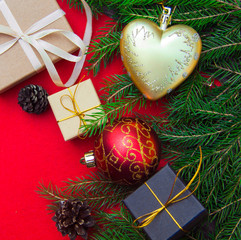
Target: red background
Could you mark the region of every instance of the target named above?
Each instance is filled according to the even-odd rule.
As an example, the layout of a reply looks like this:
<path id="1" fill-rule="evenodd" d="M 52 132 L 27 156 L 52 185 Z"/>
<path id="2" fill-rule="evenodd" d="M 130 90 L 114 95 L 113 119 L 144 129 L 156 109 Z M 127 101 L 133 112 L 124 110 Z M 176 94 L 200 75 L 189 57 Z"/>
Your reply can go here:
<path id="1" fill-rule="evenodd" d="M 65 180 L 86 175 L 90 170 L 84 166 L 80 165 L 79 160 L 85 152 L 93 148 L 94 137 L 84 140 L 76 139 L 66 142 L 64 141 L 51 109 L 50 108 L 44 113 L 39 115 L 25 113 L 17 103 L 18 92 L 25 86 L 29 84 L 37 84 L 43 86 L 50 95 L 62 89 L 53 84 L 47 72 L 48 71 L 44 71 L 0 95 L 0 127 L 1 131 L 0 150 L 0 191 L 1 195 L 0 202 L 0 240 L 31 240 L 45 240 L 49 239 L 53 240 L 68 239 L 67 237 L 63 238 L 61 234 L 56 229 L 55 224 L 51 219 L 52 216 L 47 214 L 46 207 L 49 201 L 40 197 L 36 192 L 40 181 L 47 185 L 50 181 L 54 184 L 61 186 Z M 73 8 L 69 9 L 67 1 L 58 0 L 60 7 L 66 12 L 66 16 L 74 32 L 82 38 L 84 33 L 86 19 L 85 14 Z M 102 67 L 97 76 L 88 75 L 84 70 L 81 75 L 85 74 L 92 79 L 94 85 L 97 91 L 103 86 L 101 83 L 102 79 L 113 74 L 124 74 L 124 69 L 121 61 L 118 56 L 107 68 Z M 73 66 L 61 60 L 56 66 L 63 79 L 67 80 L 71 73 Z M 93 18 L 93 36 L 97 36 L 97 31 L 99 27 L 104 26 L 104 21 L 110 19 L 103 15 L 97 20 Z M 154 104 L 141 112 L 157 114 L 163 110 Z"/>

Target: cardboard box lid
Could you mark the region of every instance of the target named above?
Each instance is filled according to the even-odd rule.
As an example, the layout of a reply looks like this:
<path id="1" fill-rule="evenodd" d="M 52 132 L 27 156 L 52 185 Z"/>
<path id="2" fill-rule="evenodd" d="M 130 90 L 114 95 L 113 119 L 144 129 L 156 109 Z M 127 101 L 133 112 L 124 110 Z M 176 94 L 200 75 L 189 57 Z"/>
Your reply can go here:
<path id="1" fill-rule="evenodd" d="M 0 55 L 0 93 L 12 87 L 22 81 L 36 74 L 36 71 L 34 70 L 32 65 L 18 42 L 13 47 L 6 52 Z M 56 0 L 40 0 L 36 1 L 30 0 L 5 0 L 8 6 L 18 23 L 23 32 L 27 30 L 31 25 L 58 9 L 59 9 L 59 5 L 57 4 Z M 68 52 L 75 52 L 78 48 L 72 43 L 63 36 L 59 34 L 53 34 L 48 36 L 43 39 Z M 72 31 L 70 26 L 65 17 L 63 17 L 52 23 L 43 29 L 63 29 L 68 31 Z M 1 44 L 13 39 L 9 36 L 0 33 L 0 44 Z M 1 12 L 0 13 L 0 24 L 4 25 L 9 26 Z M 39 59 L 42 65 L 41 71 L 45 68 L 42 60 L 36 50 L 34 49 L 35 53 Z M 50 58 L 55 62 L 61 59 L 52 54 L 49 54 Z"/>

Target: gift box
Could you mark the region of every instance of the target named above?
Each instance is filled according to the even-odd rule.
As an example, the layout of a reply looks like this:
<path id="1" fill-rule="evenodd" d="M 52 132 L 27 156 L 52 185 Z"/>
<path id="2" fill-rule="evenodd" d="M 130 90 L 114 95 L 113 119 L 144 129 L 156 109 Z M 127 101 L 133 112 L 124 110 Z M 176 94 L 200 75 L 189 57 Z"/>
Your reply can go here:
<path id="1" fill-rule="evenodd" d="M 0 55 L 0 93 L 1 93 L 14 86 L 24 80 L 34 75 L 45 68 L 44 64 L 38 52 L 32 47 L 31 47 L 40 62 L 40 66 L 37 72 L 34 68 L 19 42 L 18 40 L 12 47 Z M 36 1 L 30 0 L 0 0 L 1 7 L 0 16 L 0 24 L 5 26 L 10 27 L 4 15 L 8 12 L 3 5 L 7 5 L 9 9 L 22 31 L 24 32 L 31 26 L 38 21 L 59 9 L 59 6 L 55 0 L 40 0 Z M 42 39 L 55 46 L 60 48 L 69 53 L 75 52 L 78 48 L 76 45 L 60 34 L 50 34 Z M 51 29 L 61 29 L 73 32 L 65 17 L 63 16 L 40 30 Z M 6 34 L 0 34 L 0 45 L 6 43 L 11 40 L 14 38 Z M 60 58 L 53 54 L 49 53 L 49 56 L 53 62 L 60 60 Z"/>
<path id="2" fill-rule="evenodd" d="M 151 240 L 171 240 L 180 238 L 182 236 L 193 227 L 197 225 L 199 221 L 203 219 L 207 215 L 207 211 L 205 209 L 196 198 L 188 189 L 179 198 L 185 198 L 181 201 L 170 204 L 156 215 L 153 221 L 146 226 L 143 227 L 143 229 Z M 152 212 L 163 207 L 170 198 L 175 196 L 185 188 L 185 185 L 180 178 L 176 178 L 176 174 L 169 165 L 167 165 L 157 173 L 144 184 L 141 186 L 124 200 L 124 204 L 130 211 L 139 224 L 141 223 L 146 216 L 141 219 L 137 219 L 144 215 Z"/>
<path id="3" fill-rule="evenodd" d="M 91 80 L 91 78 L 80 83 L 76 84 L 69 88 L 63 90 L 52 95 L 48 96 L 48 100 L 59 126 L 65 141 L 69 140 L 81 135 L 84 130 L 82 127 L 80 130 L 80 126 L 86 123 L 91 117 L 89 116 L 90 114 L 100 112 L 100 109 L 96 109 L 101 104 L 98 96 Z"/>

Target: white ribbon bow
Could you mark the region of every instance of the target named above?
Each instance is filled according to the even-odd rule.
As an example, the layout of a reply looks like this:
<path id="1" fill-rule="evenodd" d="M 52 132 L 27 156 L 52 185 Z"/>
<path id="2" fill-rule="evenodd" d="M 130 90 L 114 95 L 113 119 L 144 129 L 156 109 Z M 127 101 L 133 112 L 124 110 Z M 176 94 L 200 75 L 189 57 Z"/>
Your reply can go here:
<path id="1" fill-rule="evenodd" d="M 33 68 L 37 71 L 42 67 L 40 62 L 32 48 L 33 47 L 37 50 L 41 57 L 53 81 L 57 86 L 66 87 L 73 85 L 76 81 L 82 69 L 85 60 L 87 48 L 88 44 L 89 45 L 92 33 L 92 13 L 87 3 L 83 0 L 81 0 L 84 6 L 87 18 L 87 21 L 84 38 L 83 40 L 76 35 L 72 32 L 59 29 L 54 29 L 40 30 L 47 26 L 65 15 L 64 11 L 60 9 L 57 10 L 45 17 L 40 20 L 34 24 L 25 32 L 22 31 L 16 20 L 4 0 L 0 0 L 0 10 L 5 18 L 9 25 L 9 26 L 0 25 L 0 33 L 8 35 L 13 37 L 14 39 L 0 45 L 0 55 L 10 49 L 14 44 L 19 43 L 32 64 Z M 63 84 L 57 71 L 47 52 L 52 53 L 61 58 L 72 62 L 76 62 L 73 72 L 66 84 Z M 57 33 L 61 34 L 68 39 L 73 43 L 80 48 L 78 56 L 73 55 L 41 39 L 47 36 Z"/>

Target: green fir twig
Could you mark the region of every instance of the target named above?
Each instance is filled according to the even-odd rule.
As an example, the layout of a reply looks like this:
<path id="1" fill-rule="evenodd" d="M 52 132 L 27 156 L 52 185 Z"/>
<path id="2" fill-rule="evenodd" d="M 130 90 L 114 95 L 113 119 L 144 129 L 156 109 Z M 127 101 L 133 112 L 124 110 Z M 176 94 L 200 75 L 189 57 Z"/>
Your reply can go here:
<path id="1" fill-rule="evenodd" d="M 142 230 L 133 227 L 132 225 L 134 220 L 132 216 L 131 216 L 126 208 L 121 204 L 120 210 L 114 210 L 113 209 L 111 213 L 99 212 L 95 213 L 99 223 L 99 224 L 103 226 L 101 230 L 101 232 L 97 232 L 92 235 L 91 235 L 90 239 L 94 239 L 93 240 L 97 239 L 101 240 L 112 239 L 116 240 L 119 239 L 123 239 L 123 236 L 125 236 L 125 239 L 136 240 L 144 240 L 147 238 L 146 237 Z"/>
<path id="2" fill-rule="evenodd" d="M 68 181 L 65 181 L 66 185 L 61 188 L 52 185 L 51 182 L 47 187 L 42 183 L 40 183 L 38 192 L 42 197 L 52 201 L 53 205 L 52 207 L 54 208 L 58 202 L 70 199 L 79 199 L 83 201 L 87 201 L 91 207 L 98 209 L 103 209 L 110 208 L 121 202 L 125 197 L 133 191 L 134 187 L 123 186 L 116 183 L 105 178 L 105 176 L 100 173 L 92 173 L 86 177 L 78 177 L 74 180 L 69 178 Z"/>

